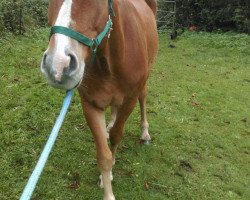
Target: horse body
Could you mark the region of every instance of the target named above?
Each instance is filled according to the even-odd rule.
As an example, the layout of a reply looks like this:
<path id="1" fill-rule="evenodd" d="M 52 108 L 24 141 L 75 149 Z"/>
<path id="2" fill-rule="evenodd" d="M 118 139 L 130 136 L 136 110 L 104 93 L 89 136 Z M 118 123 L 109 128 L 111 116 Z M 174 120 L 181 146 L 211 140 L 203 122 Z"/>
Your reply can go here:
<path id="1" fill-rule="evenodd" d="M 105 107 L 110 105 L 119 106 L 122 104 L 124 98 L 137 95 L 142 91 L 148 77 L 150 68 L 149 68 L 153 61 L 157 50 L 157 33 L 154 31 L 149 31 L 148 27 L 155 27 L 154 15 L 144 0 L 128 0 L 126 1 L 114 1 L 114 8 L 116 16 L 113 19 L 113 31 L 111 32 L 111 36 L 107 43 L 104 41 L 98 53 L 94 66 L 89 69 L 86 69 L 86 76 L 81 87 L 78 88 L 83 96 L 90 102 L 92 102 L 99 108 L 105 109 Z M 149 13 L 146 16 L 145 13 Z"/>
<path id="2" fill-rule="evenodd" d="M 115 154 L 117 147 L 121 140 L 125 123 L 133 109 L 138 99 L 139 99 L 141 110 L 141 122 L 142 134 L 141 139 L 149 142 L 148 124 L 146 116 L 146 107 L 145 103 L 146 91 L 146 82 L 148 78 L 150 69 L 156 55 L 158 47 L 158 39 L 155 20 L 156 6 L 156 0 L 114 0 L 113 6 L 115 17 L 112 17 L 113 25 L 113 29 L 110 34 L 110 38 L 106 37 L 97 49 L 97 54 L 93 63 L 90 64 L 91 56 L 91 49 L 68 37 L 60 34 L 55 34 L 51 37 L 48 49 L 45 53 L 41 67 L 52 86 L 67 89 L 71 89 L 76 85 L 82 101 L 82 106 L 86 120 L 92 132 L 96 144 L 98 165 L 102 174 L 101 179 L 104 190 L 104 200 L 115 200 L 112 190 L 111 181 L 112 167 L 115 162 Z M 49 8 L 49 23 L 53 25 L 57 24 L 69 27 L 91 38 L 95 38 L 102 30 L 109 15 L 108 4 L 108 0 L 51 0 Z M 106 129 L 104 110 L 110 105 L 112 109 L 110 123 Z M 107 141 L 108 136 L 111 144 L 109 148 Z M 71 11 L 70 16 L 68 12 L 69 6 Z M 64 19 L 57 19 L 63 15 Z"/>

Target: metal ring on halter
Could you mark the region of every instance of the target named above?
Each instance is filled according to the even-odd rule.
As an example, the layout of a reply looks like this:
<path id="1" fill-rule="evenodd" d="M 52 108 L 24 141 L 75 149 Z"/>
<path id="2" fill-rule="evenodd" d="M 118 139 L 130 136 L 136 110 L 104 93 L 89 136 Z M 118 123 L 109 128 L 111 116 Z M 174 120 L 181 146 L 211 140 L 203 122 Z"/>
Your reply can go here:
<path id="1" fill-rule="evenodd" d="M 96 39 L 92 39 L 93 43 L 91 47 L 90 47 L 93 52 L 96 52 L 98 47 L 98 45 L 95 40 Z"/>

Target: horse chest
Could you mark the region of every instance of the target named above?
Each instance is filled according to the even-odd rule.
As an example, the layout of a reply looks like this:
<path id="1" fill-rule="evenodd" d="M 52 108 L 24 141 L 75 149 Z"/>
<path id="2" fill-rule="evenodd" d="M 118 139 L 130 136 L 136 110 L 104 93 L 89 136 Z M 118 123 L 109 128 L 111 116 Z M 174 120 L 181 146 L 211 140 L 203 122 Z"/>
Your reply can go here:
<path id="1" fill-rule="evenodd" d="M 78 89 L 81 96 L 85 101 L 87 101 L 93 105 L 93 106 L 103 110 L 107 107 L 111 105 L 119 106 L 123 103 L 124 95 L 114 84 L 114 83 L 103 80 L 102 81 L 90 82 L 84 86 L 79 87 Z"/>

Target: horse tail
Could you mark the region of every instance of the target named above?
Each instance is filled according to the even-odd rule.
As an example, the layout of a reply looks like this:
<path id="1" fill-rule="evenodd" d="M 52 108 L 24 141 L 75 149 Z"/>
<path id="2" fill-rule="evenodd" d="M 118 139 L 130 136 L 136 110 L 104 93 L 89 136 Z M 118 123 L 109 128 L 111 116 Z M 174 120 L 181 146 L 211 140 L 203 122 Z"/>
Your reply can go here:
<path id="1" fill-rule="evenodd" d="M 153 12 L 156 17 L 157 7 L 157 0 L 145 0 L 146 2 Z"/>

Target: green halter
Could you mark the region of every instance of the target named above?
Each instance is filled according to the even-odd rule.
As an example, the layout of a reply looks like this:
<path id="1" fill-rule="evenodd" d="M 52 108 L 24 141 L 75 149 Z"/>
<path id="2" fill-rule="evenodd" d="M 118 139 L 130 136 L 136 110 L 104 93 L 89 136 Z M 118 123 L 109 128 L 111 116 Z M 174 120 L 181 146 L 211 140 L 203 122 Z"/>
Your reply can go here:
<path id="1" fill-rule="evenodd" d="M 84 35 L 72 29 L 66 27 L 60 26 L 54 26 L 51 28 L 50 37 L 54 34 L 57 33 L 65 35 L 72 38 L 85 45 L 90 47 L 92 49 L 92 53 L 91 62 L 92 64 L 96 55 L 97 49 L 100 44 L 104 38 L 108 35 L 109 38 L 110 34 L 110 33 L 112 29 L 112 22 L 111 17 L 115 16 L 115 14 L 112 6 L 113 4 L 113 0 L 108 0 L 109 8 L 109 18 L 104 29 L 95 39 L 91 39 Z"/>

